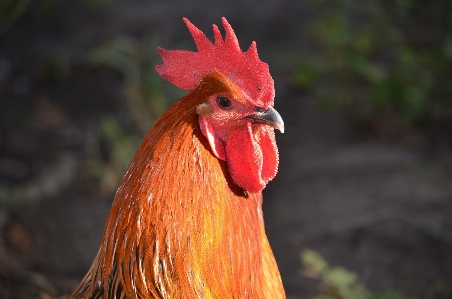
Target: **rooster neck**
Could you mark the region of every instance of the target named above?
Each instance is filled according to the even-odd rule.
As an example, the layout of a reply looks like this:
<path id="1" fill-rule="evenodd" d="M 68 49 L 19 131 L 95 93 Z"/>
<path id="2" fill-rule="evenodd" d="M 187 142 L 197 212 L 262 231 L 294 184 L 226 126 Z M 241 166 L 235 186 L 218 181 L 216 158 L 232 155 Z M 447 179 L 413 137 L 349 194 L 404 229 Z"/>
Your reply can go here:
<path id="1" fill-rule="evenodd" d="M 118 272 L 124 286 L 135 286 L 129 292 L 151 293 L 157 298 L 166 296 L 191 298 L 198 297 L 222 297 L 226 294 L 231 294 L 235 297 L 258 297 L 262 278 L 261 268 L 262 258 L 261 241 L 263 230 L 261 204 L 262 200 L 261 193 L 246 193 L 233 182 L 227 170 L 227 164 L 212 155 L 208 142 L 199 129 L 198 119 L 193 106 L 186 108 L 189 96 L 177 102 L 165 112 L 145 138 L 124 177 L 119 188 L 105 229 L 99 264 L 105 265 L 102 280 L 111 280 L 111 273 Z"/>

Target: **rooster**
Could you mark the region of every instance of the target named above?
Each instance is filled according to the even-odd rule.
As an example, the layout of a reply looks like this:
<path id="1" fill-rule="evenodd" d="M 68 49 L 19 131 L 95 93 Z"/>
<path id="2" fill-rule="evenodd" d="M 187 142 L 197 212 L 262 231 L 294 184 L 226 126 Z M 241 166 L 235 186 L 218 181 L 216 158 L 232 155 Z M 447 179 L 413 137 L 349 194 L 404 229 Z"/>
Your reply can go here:
<path id="1" fill-rule="evenodd" d="M 262 210 L 262 190 L 276 174 L 279 160 L 273 129 L 284 131 L 284 122 L 274 107 L 274 83 L 267 64 L 259 60 L 255 41 L 245 53 L 241 51 L 235 33 L 225 18 L 221 19 L 226 32 L 224 40 L 217 26 L 213 25 L 215 43 L 211 42 L 196 26 L 183 18 L 198 48 L 198 52 L 158 49 L 163 59 L 163 64 L 156 67 L 156 71 L 165 79 L 182 89 L 191 91 L 165 111 L 144 139 L 121 182 L 107 220 L 100 249 L 90 269 L 70 298 L 286 298 L 276 262 L 265 233 Z"/>

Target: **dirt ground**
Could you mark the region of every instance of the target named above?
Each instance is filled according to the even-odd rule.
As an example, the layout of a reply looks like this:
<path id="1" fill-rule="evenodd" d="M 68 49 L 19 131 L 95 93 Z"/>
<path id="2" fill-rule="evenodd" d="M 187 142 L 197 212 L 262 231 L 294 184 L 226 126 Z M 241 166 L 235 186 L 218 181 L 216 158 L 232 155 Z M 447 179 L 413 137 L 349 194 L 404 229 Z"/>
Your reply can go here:
<path id="1" fill-rule="evenodd" d="M 281 271 L 288 298 L 309 298 L 318 292 L 318 282 L 301 274 L 300 251 L 309 247 L 319 252 L 332 264 L 357 272 L 366 286 L 372 291 L 390 287 L 412 298 L 452 298 L 452 153 L 449 146 L 430 148 L 426 138 L 415 133 L 389 139 L 356 129 L 340 112 L 326 113 L 320 110 L 312 96 L 295 90 L 291 85 L 284 53 L 303 45 L 302 21 L 316 16 L 305 1 L 230 1 L 228 5 L 194 0 L 189 6 L 183 1 L 119 1 L 99 12 L 89 13 L 79 1 L 56 1 L 55 7 L 43 19 L 40 2 L 32 2 L 32 10 L 0 38 L 0 286 L 0 298 L 64 298 L 74 289 L 89 267 L 98 249 L 104 224 L 113 196 L 113 192 L 103 192 L 84 179 L 83 173 L 89 150 L 96 141 L 101 118 L 108 114 L 123 115 L 123 78 L 116 72 L 104 68 L 89 70 L 79 69 L 65 77 L 65 70 L 55 67 L 51 73 L 64 74 L 53 79 L 44 78 L 43 63 L 50 57 L 79 57 L 84 49 L 93 48 L 121 35 L 139 38 L 150 31 L 158 34 L 158 44 L 169 49 L 193 44 L 181 18 L 185 16 L 212 38 L 211 24 L 220 24 L 220 18 L 225 15 L 235 30 L 244 50 L 255 39 L 262 60 L 268 62 L 276 84 L 275 107 L 285 120 L 286 133 L 276 135 L 281 158 L 279 173 L 264 191 L 264 210 L 267 232 Z"/>

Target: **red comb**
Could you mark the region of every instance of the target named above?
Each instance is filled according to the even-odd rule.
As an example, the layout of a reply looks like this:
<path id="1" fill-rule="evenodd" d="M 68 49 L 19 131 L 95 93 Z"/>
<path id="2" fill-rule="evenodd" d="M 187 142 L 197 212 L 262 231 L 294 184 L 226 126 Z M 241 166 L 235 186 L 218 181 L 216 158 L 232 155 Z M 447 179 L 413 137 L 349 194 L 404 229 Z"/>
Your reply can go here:
<path id="1" fill-rule="evenodd" d="M 223 26 L 226 32 L 224 40 L 217 26 L 213 24 L 215 43 L 213 43 L 205 36 L 203 32 L 193 25 L 188 19 L 184 18 L 183 19 L 194 39 L 199 52 L 193 52 L 185 50 L 168 50 L 158 47 L 158 50 L 163 59 L 163 64 L 156 66 L 156 71 L 166 80 L 185 90 L 193 90 L 199 85 L 200 81 L 204 75 L 208 74 L 211 70 L 216 69 L 225 75 L 236 84 L 240 86 L 251 102 L 256 106 L 266 108 L 273 105 L 274 95 L 274 82 L 269 72 L 269 69 L 267 64 L 259 60 L 257 52 L 256 44 L 254 41 L 246 52 L 241 51 L 237 38 L 232 28 L 224 17 L 222 19 Z"/>

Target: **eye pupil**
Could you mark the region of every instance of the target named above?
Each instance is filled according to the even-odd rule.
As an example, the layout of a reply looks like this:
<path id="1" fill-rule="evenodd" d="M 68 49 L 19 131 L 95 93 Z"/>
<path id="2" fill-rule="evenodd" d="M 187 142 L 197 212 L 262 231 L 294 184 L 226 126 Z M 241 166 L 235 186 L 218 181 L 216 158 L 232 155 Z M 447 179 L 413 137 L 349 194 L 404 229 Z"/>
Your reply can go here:
<path id="1" fill-rule="evenodd" d="M 255 109 L 256 112 L 262 113 L 266 111 L 264 108 L 256 106 Z"/>
<path id="2" fill-rule="evenodd" d="M 227 108 L 231 106 L 232 103 L 231 102 L 228 98 L 222 96 L 218 96 L 217 98 L 217 102 L 219 106 L 223 108 Z"/>

